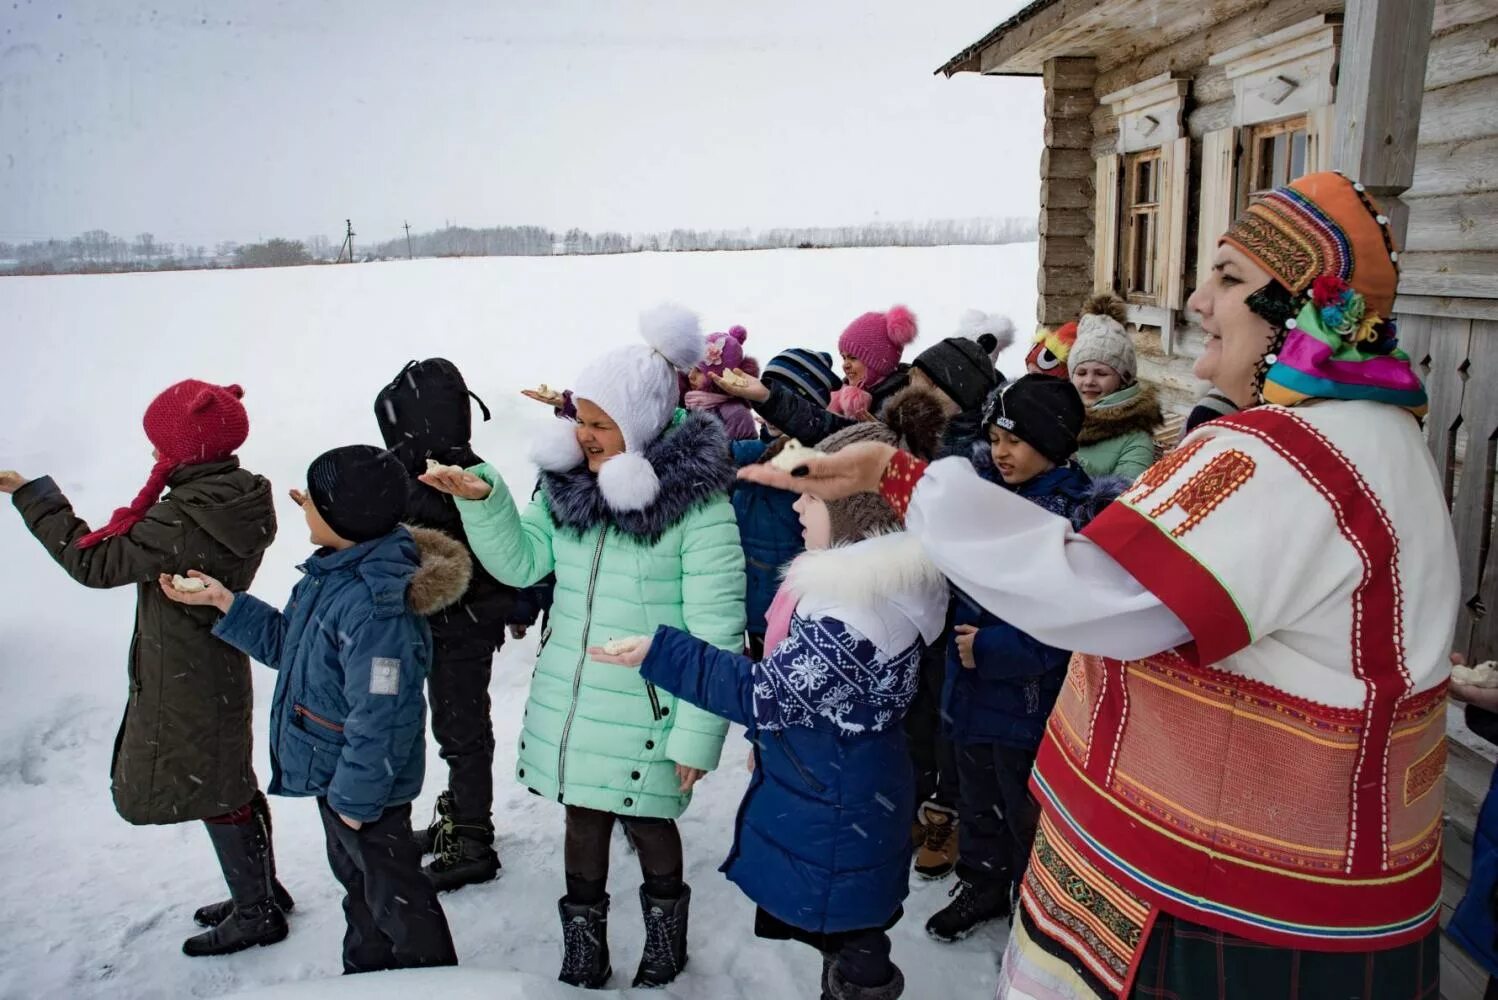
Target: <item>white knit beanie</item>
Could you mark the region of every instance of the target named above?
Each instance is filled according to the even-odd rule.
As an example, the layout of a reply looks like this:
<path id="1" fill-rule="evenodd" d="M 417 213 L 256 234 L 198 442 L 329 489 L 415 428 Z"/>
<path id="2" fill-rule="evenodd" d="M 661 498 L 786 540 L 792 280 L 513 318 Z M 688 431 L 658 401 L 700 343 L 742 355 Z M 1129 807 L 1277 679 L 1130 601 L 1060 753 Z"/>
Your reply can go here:
<path id="1" fill-rule="evenodd" d="M 976 341 L 989 355 L 990 359 L 996 363 L 1000 353 L 1013 343 L 1015 334 L 1014 324 L 1007 316 L 997 313 L 988 313 L 975 309 L 968 309 L 961 317 L 955 335 Z"/>
<path id="2" fill-rule="evenodd" d="M 1076 340 L 1067 357 L 1067 368 L 1073 373 L 1086 362 L 1099 362 L 1108 366 L 1118 373 L 1125 387 L 1136 382 L 1137 364 L 1135 349 L 1131 339 L 1123 326 L 1110 316 L 1094 313 L 1086 313 L 1079 318 Z"/>
<path id="3" fill-rule="evenodd" d="M 598 474 L 600 492 L 608 506 L 619 511 L 640 511 L 652 505 L 659 492 L 659 478 L 644 453 L 669 425 L 679 401 L 678 371 L 695 367 L 706 356 L 706 344 L 697 315 L 682 307 L 665 303 L 642 314 L 639 329 L 645 343 L 616 348 L 589 365 L 573 382 L 573 399 L 590 401 L 606 412 L 623 433 L 626 451 L 604 463 Z M 544 470 L 564 473 L 585 461 L 572 422 L 556 423 L 535 438 L 531 458 Z"/>

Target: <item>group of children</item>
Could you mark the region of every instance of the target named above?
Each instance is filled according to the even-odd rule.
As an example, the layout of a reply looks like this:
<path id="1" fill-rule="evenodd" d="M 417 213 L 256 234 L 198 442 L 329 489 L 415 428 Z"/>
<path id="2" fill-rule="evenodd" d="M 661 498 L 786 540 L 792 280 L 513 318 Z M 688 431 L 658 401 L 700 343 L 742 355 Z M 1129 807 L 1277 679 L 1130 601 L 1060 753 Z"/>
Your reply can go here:
<path id="1" fill-rule="evenodd" d="M 747 727 L 754 768 L 724 870 L 757 904 L 756 934 L 804 941 L 824 953 L 823 997 L 885 1000 L 904 991 L 886 933 L 901 918 L 914 846 L 921 875 L 959 874 L 952 902 L 928 920 L 931 936 L 952 941 L 1009 912 L 1033 839 L 1037 811 L 1025 784 L 1069 654 L 1020 633 L 944 581 L 876 493 L 827 504 L 733 479 L 733 466 L 774 460 L 793 440 L 828 453 L 864 440 L 888 441 L 924 458 L 952 457 L 1081 527 L 1136 474 L 1159 405 L 1137 384 L 1133 347 L 1112 304 L 1090 305 L 1072 339 L 1042 332 L 1023 377 L 1006 383 L 993 364 L 1014 333 L 1003 318 L 969 313 L 958 332 L 901 363 L 918 325 L 905 307 L 858 316 L 838 340 L 843 378 L 823 351 L 791 348 L 759 368 L 745 353 L 742 326 L 704 338 L 689 314 L 662 312 L 644 322 L 645 344 L 621 348 L 576 377 L 572 391 L 528 390 L 567 420 L 537 451 L 543 474 L 526 511 L 471 449 L 470 393 L 457 368 L 440 359 L 409 363 L 376 398 L 384 446 L 336 447 L 309 465 L 305 490 L 291 490 L 316 548 L 283 611 L 246 593 L 277 528 L 268 483 L 237 465 L 249 424 L 238 387 L 188 381 L 167 388 L 147 409 L 144 425 L 156 461 L 146 487 L 101 530 L 89 531 L 52 480 L 0 473 L 27 525 L 71 576 L 91 586 L 138 585 L 129 703 L 113 761 L 112 788 L 120 814 L 136 824 L 204 820 L 231 895 L 194 915 L 208 929 L 183 945 L 189 955 L 222 954 L 284 939 L 293 900 L 276 877 L 269 810 L 250 766 L 248 655 L 278 670 L 270 720 L 271 794 L 317 797 L 330 866 L 346 892 L 345 972 L 455 964 L 456 958 L 437 892 L 495 876 L 489 668 L 507 629 L 521 636 L 555 591 L 521 732 L 517 779 L 566 806 L 563 981 L 594 988 L 608 982 L 608 840 L 620 822 L 640 857 L 646 944 L 634 985 L 664 986 L 685 967 L 689 899 L 676 824 L 697 779 L 717 765 L 727 720 Z M 450 779 L 431 827 L 413 832 L 410 805 L 423 787 L 427 697 Z"/>

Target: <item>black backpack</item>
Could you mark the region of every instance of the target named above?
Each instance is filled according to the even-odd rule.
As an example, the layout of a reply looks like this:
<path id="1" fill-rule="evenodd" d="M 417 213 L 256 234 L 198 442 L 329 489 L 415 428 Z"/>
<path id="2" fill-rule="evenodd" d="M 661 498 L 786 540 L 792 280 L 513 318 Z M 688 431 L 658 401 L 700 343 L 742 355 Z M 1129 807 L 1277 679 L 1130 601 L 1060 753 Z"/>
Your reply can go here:
<path id="1" fill-rule="evenodd" d="M 486 422 L 491 418 L 490 411 L 481 399 L 469 389 L 459 369 L 447 359 L 434 358 L 421 361 L 411 360 L 391 382 L 378 393 L 374 409 L 385 444 L 414 476 L 423 472 L 428 458 L 447 464 L 474 464 L 464 460 L 472 454 L 470 444 L 472 425 L 470 400 L 478 403 Z"/>

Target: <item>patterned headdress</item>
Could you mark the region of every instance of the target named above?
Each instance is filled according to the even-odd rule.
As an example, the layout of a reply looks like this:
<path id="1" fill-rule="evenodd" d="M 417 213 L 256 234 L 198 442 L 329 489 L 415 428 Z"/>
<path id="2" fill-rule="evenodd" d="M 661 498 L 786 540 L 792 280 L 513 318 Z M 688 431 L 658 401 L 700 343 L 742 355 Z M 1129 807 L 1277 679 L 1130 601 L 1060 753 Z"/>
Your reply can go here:
<path id="1" fill-rule="evenodd" d="M 1261 394 L 1266 402 L 1292 406 L 1314 399 L 1367 399 L 1401 406 L 1422 417 L 1427 407 L 1427 396 L 1406 355 L 1399 350 L 1392 312 L 1398 279 L 1397 255 L 1386 218 L 1361 185 L 1334 171 L 1310 174 L 1254 200 L 1220 241 L 1244 253 L 1267 271 L 1291 296 L 1292 318 L 1285 320 L 1283 341 L 1266 358 Z"/>

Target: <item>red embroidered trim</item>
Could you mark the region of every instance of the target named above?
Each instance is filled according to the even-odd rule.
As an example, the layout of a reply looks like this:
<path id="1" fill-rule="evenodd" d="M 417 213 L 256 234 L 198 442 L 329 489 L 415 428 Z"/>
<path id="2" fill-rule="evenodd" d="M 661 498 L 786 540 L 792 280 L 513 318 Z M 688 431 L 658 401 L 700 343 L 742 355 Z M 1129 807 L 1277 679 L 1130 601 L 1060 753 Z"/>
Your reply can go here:
<path id="1" fill-rule="evenodd" d="M 1151 511 L 1150 518 L 1158 519 L 1173 507 L 1180 507 L 1188 516 L 1171 530 L 1171 536 L 1179 538 L 1195 527 L 1251 478 L 1256 468 L 1254 460 L 1244 452 L 1233 449 L 1214 456 L 1208 464 L 1197 471 L 1165 501 Z"/>
<path id="2" fill-rule="evenodd" d="M 1130 490 L 1125 493 L 1125 498 L 1131 502 L 1138 503 L 1161 487 L 1193 457 L 1205 446 L 1209 438 L 1202 438 L 1187 446 L 1179 448 L 1165 456 L 1145 470 Z"/>
<path id="3" fill-rule="evenodd" d="M 923 475 L 928 463 L 902 451 L 897 451 L 886 467 L 879 484 L 879 493 L 902 521 L 906 516 L 914 488 Z"/>

